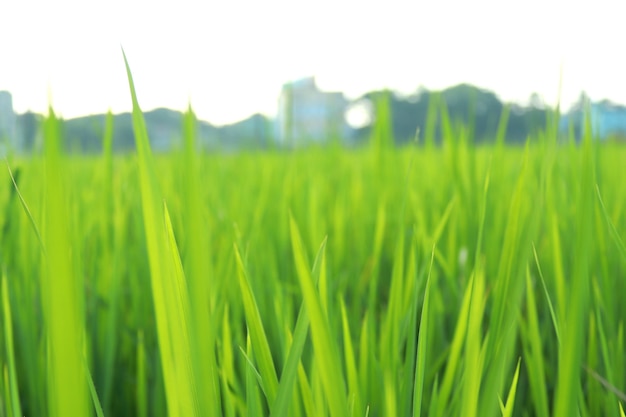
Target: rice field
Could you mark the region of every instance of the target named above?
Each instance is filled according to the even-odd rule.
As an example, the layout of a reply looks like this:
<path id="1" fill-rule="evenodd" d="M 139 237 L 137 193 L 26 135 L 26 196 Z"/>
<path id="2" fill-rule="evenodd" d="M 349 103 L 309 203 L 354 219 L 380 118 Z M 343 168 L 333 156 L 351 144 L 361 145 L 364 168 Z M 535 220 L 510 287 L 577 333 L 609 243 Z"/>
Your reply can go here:
<path id="1" fill-rule="evenodd" d="M 370 147 L 347 150 L 339 146 L 313 147 L 305 150 L 201 154 L 195 151 L 195 116 L 190 108 L 180 131 L 186 147 L 179 152 L 154 156 L 128 66 L 137 154 L 112 155 L 112 116 L 103 133 L 104 153 L 99 157 L 68 155 L 61 151 L 60 122 L 51 109 L 43 124 L 44 153 L 25 158 L 9 157 L 0 179 L 1 247 L 0 416 L 526 416 L 624 416 L 626 365 L 624 335 L 626 278 L 626 187 L 623 174 L 626 148 L 595 140 L 588 125 L 582 143 L 557 140 L 555 119 L 523 148 L 505 145 L 506 112 L 502 115 L 500 133 L 491 146 L 473 146 L 471 129 L 448 119 L 444 103 L 436 103 L 417 145 L 393 148 L 388 114 L 381 101 Z M 434 146 L 435 121 L 443 131 L 443 145 Z"/>

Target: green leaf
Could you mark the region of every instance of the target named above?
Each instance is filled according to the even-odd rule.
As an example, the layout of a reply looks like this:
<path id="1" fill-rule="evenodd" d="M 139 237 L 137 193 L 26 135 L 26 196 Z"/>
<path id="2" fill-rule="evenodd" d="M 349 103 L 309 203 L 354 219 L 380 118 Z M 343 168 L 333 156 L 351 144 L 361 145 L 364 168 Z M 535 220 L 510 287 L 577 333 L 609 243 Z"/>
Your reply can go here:
<path id="1" fill-rule="evenodd" d="M 8 386 L 9 396 L 6 400 L 12 413 L 12 417 L 20 417 L 23 415 L 21 409 L 19 394 L 19 389 L 16 369 L 13 336 L 13 329 L 11 308 L 8 290 L 7 278 L 5 272 L 2 275 L 2 298 L 4 321 L 4 337 L 8 370 Z"/>
<path id="2" fill-rule="evenodd" d="M 430 301 L 431 286 L 432 286 L 431 278 L 432 268 L 434 260 L 435 247 L 433 246 L 431 258 L 425 291 L 424 300 L 421 314 L 419 336 L 416 357 L 417 355 L 416 363 L 414 387 L 413 400 L 413 417 L 417 417 L 421 416 L 422 401 L 423 395 L 428 346 L 430 335 L 430 316 L 431 312 Z"/>
<path id="3" fill-rule="evenodd" d="M 294 219 L 290 216 L 290 227 L 292 244 L 297 274 L 305 304 L 309 316 L 315 357 L 316 367 L 320 374 L 325 394 L 328 402 L 331 415 L 336 417 L 349 415 L 346 398 L 345 381 L 340 363 L 336 344 L 334 343 L 330 333 L 330 327 L 322 308 L 322 304 L 309 269 L 306 263 L 306 255 L 298 229 Z"/>
<path id="4" fill-rule="evenodd" d="M 270 408 L 271 412 L 271 416 L 287 416 L 289 403 L 291 401 L 301 357 L 308 333 L 309 325 L 309 318 L 306 310 L 304 304 L 300 308 L 298 315 L 292 343 L 281 376 L 276 397 Z M 325 255 L 327 239 L 324 239 L 319 249 L 313 265 L 312 275 L 317 282 L 321 274 L 321 260 Z"/>
<path id="5" fill-rule="evenodd" d="M 196 381 L 191 356 L 191 338 L 189 326 L 189 301 L 184 275 L 165 202 L 162 198 L 143 114 L 139 106 L 129 65 L 124 55 L 133 107 L 132 118 L 139 160 L 139 170 L 141 198 L 150 269 L 151 283 L 160 353 L 163 370 L 168 412 L 171 417 L 182 416 L 199 416 L 197 396 L 195 388 Z"/>
<path id="6" fill-rule="evenodd" d="M 263 325 L 260 313 L 248 279 L 246 269 L 244 265 L 237 245 L 235 243 L 234 247 L 236 258 L 239 283 L 246 320 L 253 350 L 262 380 L 261 386 L 267 400 L 270 404 L 275 400 L 278 388 L 278 380 L 267 337 Z"/>
<path id="7" fill-rule="evenodd" d="M 521 357 L 518 362 L 514 376 L 511 385 L 505 406 L 501 404 L 502 417 L 512 417 L 513 413 L 519 375 L 521 359 Z"/>

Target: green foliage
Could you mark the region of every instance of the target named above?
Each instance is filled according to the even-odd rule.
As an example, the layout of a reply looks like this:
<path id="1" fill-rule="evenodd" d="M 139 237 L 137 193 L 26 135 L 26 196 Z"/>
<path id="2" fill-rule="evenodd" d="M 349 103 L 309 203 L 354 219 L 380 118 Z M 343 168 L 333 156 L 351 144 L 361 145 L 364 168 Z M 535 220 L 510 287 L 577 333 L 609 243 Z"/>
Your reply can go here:
<path id="1" fill-rule="evenodd" d="M 42 306 L 45 323 L 48 380 L 48 415 L 56 416 L 81 415 L 86 416 L 91 415 L 88 398 L 87 372 L 83 358 L 83 347 L 86 342 L 84 324 L 83 280 L 81 275 L 77 273 L 76 266 L 80 261 L 80 251 L 73 250 L 71 242 L 74 223 L 69 215 L 67 195 L 68 166 L 61 149 L 61 140 L 58 121 L 52 109 L 44 122 L 45 174 L 43 237 L 46 252 L 42 266 L 41 281 Z"/>
<path id="2" fill-rule="evenodd" d="M 13 334 L 11 314 L 11 308 L 8 291 L 7 278 L 3 273 L 2 278 L 2 302 L 4 318 L 4 336 L 6 347 L 6 363 L 3 370 L 6 384 L 5 391 L 9 393 L 5 397 L 6 405 L 6 415 L 14 417 L 19 417 L 22 415 L 19 394 L 18 382 L 15 365 L 15 356 L 13 344 Z"/>
<path id="3" fill-rule="evenodd" d="M 162 199 L 156 171 L 156 164 L 152 155 L 144 119 L 139 106 L 129 65 L 124 55 L 133 106 L 133 125 L 137 144 L 141 199 L 150 268 L 151 283 L 161 357 L 161 363 L 164 370 L 164 380 L 169 416 L 199 416 L 195 374 L 191 353 L 193 336 L 190 319 L 189 294 L 167 206 Z"/>
<path id="4" fill-rule="evenodd" d="M 190 107 L 181 123 L 182 149 L 170 154 L 154 154 L 128 68 L 138 155 L 114 155 L 115 121 L 111 115 L 104 126 L 103 156 L 69 156 L 59 145 L 58 121 L 51 110 L 44 124 L 45 156 L 13 160 L 0 189 L 2 282 L 0 319 L 0 415 L 211 416 L 354 416 L 411 415 L 415 416 L 622 415 L 626 376 L 624 333 L 626 306 L 619 299 L 626 289 L 625 217 L 626 193 L 620 169 L 626 152 L 618 143 L 594 143 L 589 129 L 583 146 L 557 144 L 552 132 L 537 136 L 523 149 L 508 147 L 504 139 L 512 115 L 506 107 L 500 112 L 495 146 L 474 147 L 475 129 L 450 117 L 453 96 L 432 97 L 428 119 L 424 148 L 399 149 L 392 146 L 389 98 L 380 97 L 377 133 L 371 149 L 344 150 L 339 147 L 303 151 L 224 154 L 198 154 L 198 123 Z M 438 127 L 444 136 L 443 147 L 435 146 Z"/>
<path id="5" fill-rule="evenodd" d="M 546 124 L 550 110 L 544 108 L 537 102 L 528 107 L 504 103 L 492 92 L 467 84 L 461 84 L 438 91 L 429 91 L 422 88 L 414 94 L 407 97 L 380 91 L 367 93 L 364 98 L 371 100 L 376 114 L 378 112 L 377 105 L 385 95 L 390 111 L 390 125 L 393 130 L 395 144 L 404 144 L 412 142 L 418 130 L 420 138 L 427 145 L 441 142 L 443 135 L 442 126 L 437 119 L 437 112 L 433 112 L 442 100 L 447 103 L 450 119 L 455 123 L 460 123 L 468 128 L 475 143 L 492 144 L 501 140 L 511 144 L 522 144 L 530 137 L 535 137 Z M 372 125 L 357 129 L 356 134 L 359 139 L 370 137 L 375 134 L 377 127 L 375 121 Z M 503 114 L 506 114 L 506 123 L 502 123 Z"/>

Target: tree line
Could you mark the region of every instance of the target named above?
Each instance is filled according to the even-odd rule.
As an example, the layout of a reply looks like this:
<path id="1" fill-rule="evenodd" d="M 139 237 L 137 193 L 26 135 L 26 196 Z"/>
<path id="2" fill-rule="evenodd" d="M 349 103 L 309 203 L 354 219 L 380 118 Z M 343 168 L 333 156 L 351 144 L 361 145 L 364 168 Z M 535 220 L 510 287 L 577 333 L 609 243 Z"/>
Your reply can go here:
<path id="1" fill-rule="evenodd" d="M 438 101 L 437 112 L 444 106 L 452 122 L 462 124 L 471 130 L 471 136 L 475 143 L 486 143 L 495 140 L 500 120 L 506 105 L 508 117 L 505 136 L 508 143 L 522 143 L 536 131 L 545 128 L 549 111 L 535 95 L 528 106 L 504 103 L 492 92 L 467 84 L 461 84 L 441 91 L 420 90 L 413 95 L 405 96 L 385 91 L 373 91 L 362 96 L 357 102 L 372 102 L 385 93 L 389 98 L 389 108 L 394 144 L 401 145 L 416 139 L 425 128 L 434 100 Z M 276 130 L 272 120 L 262 115 L 257 114 L 240 122 L 225 126 L 216 126 L 204 121 L 198 121 L 197 133 L 201 146 L 206 149 L 268 148 L 275 144 L 274 137 Z M 100 114 L 62 121 L 65 146 L 68 151 L 83 153 L 99 153 L 102 148 L 105 114 Z M 145 112 L 146 122 L 153 147 L 158 151 L 165 151 L 177 148 L 181 142 L 182 113 L 165 108 Z M 40 115 L 30 112 L 16 116 L 22 151 L 35 152 L 41 145 Z M 114 115 L 114 150 L 118 152 L 132 151 L 135 145 L 130 112 Z M 345 140 L 353 144 L 365 143 L 371 136 L 372 124 L 350 130 Z M 435 118 L 434 139 L 438 143 L 442 137 L 440 118 Z"/>

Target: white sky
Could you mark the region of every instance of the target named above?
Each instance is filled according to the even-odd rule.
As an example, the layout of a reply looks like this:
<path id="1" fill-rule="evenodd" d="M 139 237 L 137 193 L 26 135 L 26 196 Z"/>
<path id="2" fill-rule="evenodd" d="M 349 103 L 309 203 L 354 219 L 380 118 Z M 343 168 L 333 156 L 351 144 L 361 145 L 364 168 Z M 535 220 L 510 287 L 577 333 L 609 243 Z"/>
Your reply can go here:
<path id="1" fill-rule="evenodd" d="M 387 87 L 408 94 L 422 85 L 429 89 L 441 89 L 464 81 L 495 91 L 504 100 L 526 103 L 532 92 L 539 92 L 549 104 L 556 102 L 561 65 L 563 69 L 562 102 L 570 105 L 584 89 L 593 100 L 606 98 L 626 104 L 626 27 L 624 23 L 626 4 L 623 0 L 586 2 L 538 0 L 509 2 L 504 0 L 410 1 L 321 0 L 311 1 L 263 0 L 251 1 L 213 0 L 201 2 L 171 1 L 167 6 L 159 2 L 117 1 L 101 2 L 60 0 L 50 1 L 0 0 L 0 89 L 12 92 L 16 112 L 46 111 L 50 93 L 55 110 L 66 118 L 111 110 L 118 112 L 130 110 L 130 98 L 120 44 L 128 56 L 143 111 L 162 106 L 183 110 L 190 99 L 199 118 L 218 124 L 240 120 L 256 112 L 275 115 L 278 95 L 284 81 L 314 74 L 321 89 L 342 90 L 352 99 L 370 90 Z"/>

